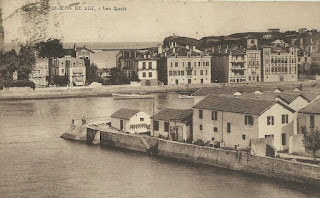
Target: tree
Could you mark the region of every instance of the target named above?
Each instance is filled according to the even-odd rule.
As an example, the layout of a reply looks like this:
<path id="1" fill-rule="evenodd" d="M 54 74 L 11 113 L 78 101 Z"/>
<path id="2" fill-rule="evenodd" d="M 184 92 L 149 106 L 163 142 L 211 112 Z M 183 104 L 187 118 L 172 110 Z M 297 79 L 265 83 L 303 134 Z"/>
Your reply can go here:
<path id="1" fill-rule="evenodd" d="M 12 80 L 12 75 L 17 69 L 18 71 L 19 61 L 18 56 L 15 50 L 13 49 L 10 51 L 6 52 L 1 56 L 0 63 L 0 78 L 3 80 Z"/>
<path id="2" fill-rule="evenodd" d="M 315 63 L 312 63 L 308 69 L 307 68 L 307 73 L 310 75 L 320 74 L 320 66 Z"/>
<path id="3" fill-rule="evenodd" d="M 304 138 L 303 141 L 304 146 L 306 150 L 312 151 L 312 153 L 315 160 L 315 154 L 319 149 L 320 151 L 320 130 L 317 128 L 311 128 L 310 132 L 307 132 L 306 129 L 303 129 Z"/>
<path id="4" fill-rule="evenodd" d="M 99 78 L 98 79 L 98 75 L 97 72 L 98 68 L 96 64 L 92 63 L 91 65 L 87 65 L 86 68 L 86 81 L 89 85 L 90 84 L 93 82 L 97 82 Z"/>
<path id="5" fill-rule="evenodd" d="M 27 80 L 29 79 L 29 75 L 32 71 L 36 61 L 35 58 L 34 54 L 32 52 L 31 48 L 27 46 L 21 46 L 21 48 L 18 57 L 18 80 Z"/>
<path id="6" fill-rule="evenodd" d="M 65 51 L 61 42 L 61 40 L 57 39 L 49 39 L 45 42 L 43 42 L 43 41 L 36 44 L 36 46 L 39 51 L 39 57 L 45 58 L 57 57 L 61 57 L 63 56 Z"/>

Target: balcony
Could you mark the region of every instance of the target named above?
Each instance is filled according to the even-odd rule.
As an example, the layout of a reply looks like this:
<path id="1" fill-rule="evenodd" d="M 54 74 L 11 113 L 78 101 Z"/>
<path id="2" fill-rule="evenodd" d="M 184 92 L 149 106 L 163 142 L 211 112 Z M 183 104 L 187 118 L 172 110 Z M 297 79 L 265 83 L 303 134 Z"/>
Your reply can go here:
<path id="1" fill-rule="evenodd" d="M 244 75 L 234 75 L 230 76 L 230 79 L 235 78 L 241 78 L 246 79 L 246 76 Z"/>
<path id="2" fill-rule="evenodd" d="M 245 70 L 247 69 L 243 66 L 231 66 L 231 68 L 229 69 L 234 70 Z"/>
<path id="3" fill-rule="evenodd" d="M 229 62 L 233 63 L 245 63 L 247 62 L 243 59 L 234 59 Z"/>

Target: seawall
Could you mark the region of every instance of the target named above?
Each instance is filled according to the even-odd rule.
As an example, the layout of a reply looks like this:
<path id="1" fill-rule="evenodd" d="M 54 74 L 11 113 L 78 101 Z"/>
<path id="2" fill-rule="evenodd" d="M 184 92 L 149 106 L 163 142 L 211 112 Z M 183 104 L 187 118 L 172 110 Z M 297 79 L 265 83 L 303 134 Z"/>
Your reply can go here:
<path id="1" fill-rule="evenodd" d="M 243 152 L 231 151 L 209 147 L 199 146 L 190 144 L 182 143 L 151 137 L 120 133 L 106 132 L 100 132 L 100 143 L 102 147 L 112 147 L 141 152 L 150 152 L 147 146 L 148 144 L 153 150 L 152 154 L 170 158 L 184 160 L 189 162 L 210 165 L 244 172 L 278 179 L 286 181 L 311 184 L 320 185 L 320 166 L 295 162 L 274 158 L 254 156 Z"/>

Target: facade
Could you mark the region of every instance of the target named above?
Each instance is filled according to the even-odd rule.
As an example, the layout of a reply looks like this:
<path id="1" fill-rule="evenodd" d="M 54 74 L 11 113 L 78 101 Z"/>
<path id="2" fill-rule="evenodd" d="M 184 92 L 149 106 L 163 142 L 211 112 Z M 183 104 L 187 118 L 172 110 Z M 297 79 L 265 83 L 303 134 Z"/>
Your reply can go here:
<path id="1" fill-rule="evenodd" d="M 66 76 L 72 85 L 78 85 L 82 86 L 85 85 L 86 79 L 86 69 L 85 64 L 83 59 L 80 59 L 72 57 L 65 57 L 61 58 L 58 58 L 52 59 L 50 67 L 50 75 L 51 81 L 54 76 Z"/>
<path id="2" fill-rule="evenodd" d="M 150 126 L 151 120 L 149 115 L 142 111 L 122 108 L 111 115 L 111 126 L 116 129 L 122 131 L 127 132 L 132 134 L 141 133 L 146 133 L 150 132 Z"/>
<path id="3" fill-rule="evenodd" d="M 91 60 L 92 58 L 92 53 L 94 53 L 93 51 L 89 49 L 84 46 L 84 47 L 79 48 L 75 48 L 76 56 L 76 58 L 84 59 L 88 59 Z"/>
<path id="4" fill-rule="evenodd" d="M 247 58 L 245 49 L 239 49 L 237 50 L 233 50 L 230 55 L 229 58 L 229 83 L 245 83 L 247 80 Z"/>
<path id="5" fill-rule="evenodd" d="M 141 81 L 141 85 L 144 86 L 149 86 L 158 85 L 158 78 L 157 57 L 149 51 L 147 52 L 139 55 L 136 59 L 138 67 L 138 77 Z"/>
<path id="6" fill-rule="evenodd" d="M 278 48 L 273 48 L 269 47 L 267 48 L 263 48 L 262 55 L 263 80 L 264 82 L 268 82 L 291 81 L 297 81 L 298 79 L 298 65 L 297 48 L 292 47 L 286 48 L 288 49 Z"/>
<path id="7" fill-rule="evenodd" d="M 212 83 L 228 83 L 229 81 L 229 53 L 218 53 L 216 52 L 211 54 L 211 71 Z"/>
<path id="8" fill-rule="evenodd" d="M 246 51 L 247 61 L 247 77 L 246 81 L 249 82 L 260 82 L 261 80 L 261 51 L 259 50 L 248 50 Z"/>
<path id="9" fill-rule="evenodd" d="M 176 85 L 197 84 L 207 84 L 211 83 L 211 56 L 205 54 L 200 51 L 193 48 L 181 47 L 176 48 L 172 48 L 169 55 L 167 57 L 167 67 L 168 85 Z"/>
<path id="10" fill-rule="evenodd" d="M 47 58 L 36 58 L 36 61 L 35 66 L 32 72 L 29 77 L 29 80 L 33 82 L 37 87 L 40 86 L 46 86 L 48 85 L 47 78 L 49 75 L 49 63 Z"/>
<path id="11" fill-rule="evenodd" d="M 315 129 L 316 128 L 320 129 L 320 99 L 318 99 L 299 111 L 299 120 L 298 118 L 299 133 L 302 133 L 304 127 L 306 130 L 306 131 L 310 132 L 311 129 Z"/>
<path id="12" fill-rule="evenodd" d="M 225 97 L 214 95 L 210 95 L 198 103 L 194 106 L 193 123 L 193 141 L 202 140 L 205 142 L 214 142 L 215 145 L 221 145 L 224 147 L 233 148 L 238 145 L 241 148 L 250 148 L 250 139 L 265 138 L 272 137 L 274 140 L 274 146 L 276 150 L 284 150 L 288 149 L 288 144 L 289 136 L 294 134 L 293 129 L 295 125 L 294 116 L 295 111 L 289 107 L 278 101 L 272 101 L 231 97 Z"/>
<path id="13" fill-rule="evenodd" d="M 133 76 L 138 75 L 138 65 L 136 60 L 134 59 L 139 55 L 137 50 L 121 50 L 116 56 L 116 62 L 117 68 L 119 68 L 122 73 L 128 78 L 130 78 Z"/>
<path id="14" fill-rule="evenodd" d="M 320 65 L 320 52 L 316 52 L 318 53 L 311 53 L 311 63 L 316 63 L 314 64 Z"/>
<path id="15" fill-rule="evenodd" d="M 153 136 L 182 142 L 187 142 L 191 143 L 192 141 L 192 118 L 193 110 L 191 109 L 182 110 L 180 109 L 173 109 L 167 108 L 162 110 L 156 114 L 152 117 L 151 116 L 152 122 L 152 130 Z"/>

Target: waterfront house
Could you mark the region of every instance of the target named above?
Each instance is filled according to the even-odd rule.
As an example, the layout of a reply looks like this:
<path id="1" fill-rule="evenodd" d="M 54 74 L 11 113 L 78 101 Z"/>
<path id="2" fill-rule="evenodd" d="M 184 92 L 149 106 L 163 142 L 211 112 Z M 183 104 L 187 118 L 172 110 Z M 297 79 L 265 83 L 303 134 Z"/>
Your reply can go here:
<path id="1" fill-rule="evenodd" d="M 139 55 L 134 59 L 137 61 L 138 69 L 138 77 L 141 81 L 141 85 L 144 86 L 149 86 L 158 85 L 158 76 L 157 63 L 158 57 L 157 59 L 156 54 L 151 51 L 147 51 L 143 53 L 139 53 Z"/>
<path id="2" fill-rule="evenodd" d="M 138 50 L 121 50 L 116 56 L 116 67 L 128 78 L 132 78 L 130 77 L 138 75 L 138 67 L 137 62 L 135 59 L 139 54 Z"/>
<path id="3" fill-rule="evenodd" d="M 191 142 L 192 140 L 192 120 L 193 110 L 191 109 L 175 109 L 167 108 L 162 110 L 156 114 L 152 117 L 151 116 L 152 122 L 152 130 L 153 136 L 158 137 L 160 137 L 176 141 L 187 142 Z"/>
<path id="4" fill-rule="evenodd" d="M 33 82 L 35 82 L 34 83 L 36 87 L 43 86 L 47 86 L 48 82 L 47 83 L 47 78 L 49 75 L 49 70 L 48 59 L 46 58 L 36 58 L 35 66 L 34 67 L 32 71 L 29 76 L 29 80 Z"/>
<path id="5" fill-rule="evenodd" d="M 193 141 L 202 140 L 205 142 L 216 142 L 222 146 L 234 148 L 235 145 L 244 148 L 249 148 L 250 142 L 251 139 L 264 138 L 270 137 L 274 138 L 274 147 L 278 150 L 284 150 L 288 149 L 288 137 L 294 133 L 295 120 L 294 117 L 295 111 L 291 108 L 279 101 L 274 101 L 254 99 L 242 98 L 231 96 L 219 96 L 212 94 L 201 101 L 194 106 L 193 123 Z"/>
<path id="6" fill-rule="evenodd" d="M 168 85 L 177 85 L 198 84 L 207 84 L 211 83 L 211 56 L 208 55 L 198 50 L 193 46 L 189 47 L 189 46 L 185 47 L 182 46 L 178 47 L 174 47 L 164 53 L 168 54 L 167 55 L 167 65 L 166 63 L 167 69 Z"/>
<path id="7" fill-rule="evenodd" d="M 117 111 L 113 114 L 111 116 L 111 126 L 116 129 L 122 131 L 127 132 L 132 134 L 141 133 L 146 133 L 150 132 L 150 124 L 151 120 L 149 115 L 143 111 L 130 109 L 122 108 Z"/>
<path id="8" fill-rule="evenodd" d="M 92 54 L 95 53 L 95 52 L 90 49 L 89 49 L 85 46 L 83 47 L 75 47 L 75 50 L 76 58 L 84 59 L 88 59 L 89 61 L 92 60 Z"/>
<path id="9" fill-rule="evenodd" d="M 84 60 L 82 59 L 71 57 L 63 57 L 61 58 L 55 58 L 50 61 L 50 75 L 51 79 L 55 76 L 66 76 L 71 84 L 74 85 L 78 85 L 82 86 L 85 85 L 86 79 L 86 69 Z"/>

